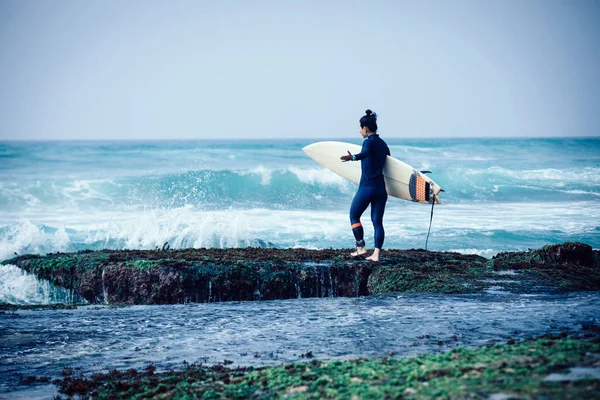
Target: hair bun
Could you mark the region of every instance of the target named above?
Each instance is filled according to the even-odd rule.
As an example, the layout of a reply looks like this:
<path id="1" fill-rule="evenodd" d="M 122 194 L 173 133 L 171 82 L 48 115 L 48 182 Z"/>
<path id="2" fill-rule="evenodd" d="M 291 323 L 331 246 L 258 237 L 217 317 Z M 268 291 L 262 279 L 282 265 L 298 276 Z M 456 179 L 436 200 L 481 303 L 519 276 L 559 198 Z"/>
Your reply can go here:
<path id="1" fill-rule="evenodd" d="M 377 114 L 375 114 L 372 110 L 368 109 L 364 113 L 367 114 L 362 116 L 359 121 L 361 129 L 366 127 L 367 128 L 369 132 L 376 133 L 377 129 L 378 129 L 377 124 Z"/>

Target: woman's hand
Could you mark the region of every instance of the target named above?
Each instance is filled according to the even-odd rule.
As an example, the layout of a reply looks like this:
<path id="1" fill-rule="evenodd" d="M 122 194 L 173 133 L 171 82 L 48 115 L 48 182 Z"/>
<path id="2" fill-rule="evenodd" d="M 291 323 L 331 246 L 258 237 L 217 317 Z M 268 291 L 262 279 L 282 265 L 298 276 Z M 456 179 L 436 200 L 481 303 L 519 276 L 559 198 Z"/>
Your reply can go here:
<path id="1" fill-rule="evenodd" d="M 351 161 L 353 157 L 351 153 L 348 150 L 348 155 L 341 156 L 340 158 L 342 161 L 343 162 Z"/>

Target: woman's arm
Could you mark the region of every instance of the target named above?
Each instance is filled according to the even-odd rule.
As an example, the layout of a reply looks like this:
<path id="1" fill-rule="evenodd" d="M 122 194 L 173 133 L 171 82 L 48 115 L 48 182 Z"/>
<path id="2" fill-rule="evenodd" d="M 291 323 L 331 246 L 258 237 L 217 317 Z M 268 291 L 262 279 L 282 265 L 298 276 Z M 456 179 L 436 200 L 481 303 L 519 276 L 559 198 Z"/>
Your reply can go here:
<path id="1" fill-rule="evenodd" d="M 365 140 L 362 147 L 361 152 L 355 155 L 352 155 L 348 150 L 348 155 L 341 156 L 340 159 L 343 161 L 358 161 L 368 157 L 371 153 L 372 145 L 371 146 L 371 141 L 367 140 Z"/>
<path id="2" fill-rule="evenodd" d="M 355 155 L 353 160 L 354 160 L 358 161 L 366 158 L 370 155 L 372 151 L 372 147 L 371 140 L 364 140 L 361 152 Z"/>

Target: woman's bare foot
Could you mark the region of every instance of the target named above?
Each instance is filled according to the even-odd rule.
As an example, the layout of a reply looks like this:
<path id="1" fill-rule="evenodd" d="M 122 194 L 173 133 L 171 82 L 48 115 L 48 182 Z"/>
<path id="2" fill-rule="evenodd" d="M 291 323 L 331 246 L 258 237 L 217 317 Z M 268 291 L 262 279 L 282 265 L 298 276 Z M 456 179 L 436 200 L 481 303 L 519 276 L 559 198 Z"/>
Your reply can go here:
<path id="1" fill-rule="evenodd" d="M 380 250 L 381 249 L 375 248 L 373 254 L 365 259 L 371 261 L 375 262 L 379 262 Z"/>
<path id="2" fill-rule="evenodd" d="M 356 257 L 361 256 L 367 253 L 367 251 L 365 247 L 358 247 L 356 252 L 351 253 L 351 254 L 352 257 Z"/>

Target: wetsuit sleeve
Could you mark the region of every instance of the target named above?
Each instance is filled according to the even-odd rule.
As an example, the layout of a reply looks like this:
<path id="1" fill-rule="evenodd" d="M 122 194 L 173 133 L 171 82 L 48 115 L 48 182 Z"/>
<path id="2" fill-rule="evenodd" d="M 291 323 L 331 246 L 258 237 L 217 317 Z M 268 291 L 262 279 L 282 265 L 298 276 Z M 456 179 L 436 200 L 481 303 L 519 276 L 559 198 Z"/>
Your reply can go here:
<path id="1" fill-rule="evenodd" d="M 364 140 L 362 149 L 360 153 L 356 154 L 354 160 L 358 161 L 366 158 L 371 154 L 372 148 L 371 140 Z"/>

